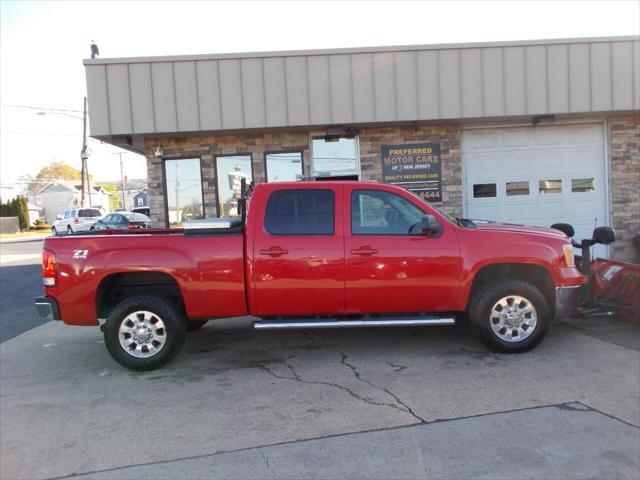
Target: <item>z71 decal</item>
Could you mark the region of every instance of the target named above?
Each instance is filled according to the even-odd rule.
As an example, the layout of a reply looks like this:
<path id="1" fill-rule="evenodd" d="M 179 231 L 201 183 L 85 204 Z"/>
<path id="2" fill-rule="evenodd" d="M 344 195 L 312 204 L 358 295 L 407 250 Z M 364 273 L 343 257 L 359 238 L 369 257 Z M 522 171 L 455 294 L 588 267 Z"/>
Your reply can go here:
<path id="1" fill-rule="evenodd" d="M 84 249 L 86 250 L 74 250 L 73 253 L 74 251 L 72 258 L 75 259 L 86 259 L 88 255 L 88 250 Z"/>

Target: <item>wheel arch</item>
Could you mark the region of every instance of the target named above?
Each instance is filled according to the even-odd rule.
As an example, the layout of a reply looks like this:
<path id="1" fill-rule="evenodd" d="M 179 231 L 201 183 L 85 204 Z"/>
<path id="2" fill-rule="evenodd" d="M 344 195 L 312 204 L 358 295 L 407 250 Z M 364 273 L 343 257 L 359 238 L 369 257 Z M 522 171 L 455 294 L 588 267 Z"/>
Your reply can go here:
<path id="1" fill-rule="evenodd" d="M 482 286 L 492 281 L 510 279 L 526 281 L 539 288 L 547 299 L 553 312 L 555 309 L 555 286 L 551 272 L 543 266 L 537 264 L 525 263 L 515 263 L 505 262 L 488 264 L 480 267 L 474 275 L 467 301 L 466 307 L 468 312 L 475 295 Z"/>
<path id="2" fill-rule="evenodd" d="M 168 273 L 159 271 L 149 271 L 133 272 L 123 271 L 109 274 L 102 279 L 96 291 L 95 307 L 98 318 L 106 318 L 115 305 L 126 298 L 137 295 L 158 295 L 169 299 L 185 312 L 184 297 L 178 281 L 175 277 Z"/>

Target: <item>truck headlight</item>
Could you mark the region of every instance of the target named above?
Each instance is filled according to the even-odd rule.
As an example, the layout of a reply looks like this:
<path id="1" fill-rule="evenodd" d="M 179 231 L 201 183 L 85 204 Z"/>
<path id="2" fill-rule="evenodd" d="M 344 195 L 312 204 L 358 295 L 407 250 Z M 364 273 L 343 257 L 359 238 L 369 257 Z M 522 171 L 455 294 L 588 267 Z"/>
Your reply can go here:
<path id="1" fill-rule="evenodd" d="M 563 253 L 566 266 L 571 268 L 575 267 L 575 262 L 573 246 L 570 244 L 566 244 L 562 246 L 563 249 Z"/>

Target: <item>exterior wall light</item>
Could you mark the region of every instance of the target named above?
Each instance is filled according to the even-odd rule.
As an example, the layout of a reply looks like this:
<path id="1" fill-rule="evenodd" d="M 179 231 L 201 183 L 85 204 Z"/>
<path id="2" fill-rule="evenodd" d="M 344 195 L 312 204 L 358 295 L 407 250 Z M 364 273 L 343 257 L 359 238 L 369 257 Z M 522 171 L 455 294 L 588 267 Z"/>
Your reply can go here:
<path id="1" fill-rule="evenodd" d="M 155 149 L 154 154 L 154 156 L 157 158 L 162 159 L 163 155 L 163 148 L 160 146 L 159 146 Z"/>

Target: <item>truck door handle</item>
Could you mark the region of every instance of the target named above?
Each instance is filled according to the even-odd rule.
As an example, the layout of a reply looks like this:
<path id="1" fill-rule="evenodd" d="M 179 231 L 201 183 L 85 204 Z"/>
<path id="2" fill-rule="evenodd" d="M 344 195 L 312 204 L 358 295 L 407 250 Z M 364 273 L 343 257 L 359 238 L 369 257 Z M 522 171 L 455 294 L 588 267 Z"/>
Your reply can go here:
<path id="1" fill-rule="evenodd" d="M 282 248 L 277 246 L 273 246 L 268 249 L 259 250 L 261 255 L 266 255 L 274 257 L 277 257 L 288 253 L 288 250 Z"/>
<path id="2" fill-rule="evenodd" d="M 380 251 L 369 246 L 363 246 L 361 247 L 356 249 L 352 249 L 350 253 L 357 255 L 363 255 L 363 256 L 376 254 Z"/>

